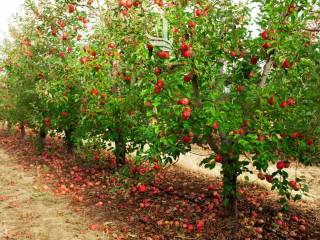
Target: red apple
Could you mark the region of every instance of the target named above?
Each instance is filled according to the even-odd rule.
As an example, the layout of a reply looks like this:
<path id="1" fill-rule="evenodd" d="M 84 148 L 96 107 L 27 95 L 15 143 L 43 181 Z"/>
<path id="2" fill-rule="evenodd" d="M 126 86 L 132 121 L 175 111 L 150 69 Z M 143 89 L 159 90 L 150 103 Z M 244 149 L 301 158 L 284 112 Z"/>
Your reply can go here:
<path id="1" fill-rule="evenodd" d="M 63 52 L 60 52 L 60 54 L 61 58 L 65 58 L 65 52 L 61 51 Z"/>
<path id="2" fill-rule="evenodd" d="M 185 77 L 183 78 L 185 82 L 190 82 L 192 78 L 192 74 L 190 73 L 183 76 Z"/>
<path id="3" fill-rule="evenodd" d="M 287 59 L 283 61 L 282 66 L 283 68 L 287 69 L 291 67 L 291 65 Z"/>
<path id="4" fill-rule="evenodd" d="M 183 136 L 183 138 L 182 139 L 184 143 L 189 143 L 191 141 L 191 137 L 189 136 Z"/>
<path id="5" fill-rule="evenodd" d="M 271 44 L 267 42 L 265 43 L 261 46 L 265 49 L 267 49 L 271 47 Z"/>
<path id="6" fill-rule="evenodd" d="M 212 128 L 217 130 L 219 127 L 219 123 L 216 121 L 214 122 L 212 127 L 214 127 Z"/>
<path id="7" fill-rule="evenodd" d="M 277 162 L 276 166 L 278 170 L 280 170 L 284 168 L 285 168 L 285 162 L 284 161 L 280 161 L 278 162 Z"/>
<path id="8" fill-rule="evenodd" d="M 182 113 L 182 119 L 184 120 L 188 120 L 189 119 L 191 115 L 191 112 L 188 108 L 186 111 L 185 109 Z"/>
<path id="9" fill-rule="evenodd" d="M 286 108 L 288 105 L 289 104 L 285 101 L 281 102 L 281 106 L 280 104 L 281 108 Z"/>
<path id="10" fill-rule="evenodd" d="M 275 98 L 274 97 L 270 97 L 268 100 L 268 104 L 270 105 L 274 105 L 275 103 Z"/>
<path id="11" fill-rule="evenodd" d="M 169 59 L 170 55 L 168 51 L 158 51 L 157 54 L 158 57 L 162 59 Z"/>
<path id="12" fill-rule="evenodd" d="M 201 9 L 196 9 L 195 12 L 195 17 L 199 17 L 201 15 L 202 11 Z"/>
<path id="13" fill-rule="evenodd" d="M 250 60 L 250 64 L 252 65 L 256 65 L 258 61 L 257 57 L 256 56 L 252 56 Z"/>
<path id="14" fill-rule="evenodd" d="M 157 77 L 158 76 L 160 75 L 162 70 L 160 68 L 156 67 L 154 69 L 154 73 Z"/>
<path id="15" fill-rule="evenodd" d="M 270 37 L 268 37 L 268 32 L 265 30 L 261 33 L 261 37 L 266 40 Z"/>
<path id="16" fill-rule="evenodd" d="M 191 53 L 190 50 L 186 50 L 188 51 L 183 51 L 182 54 L 183 57 L 186 58 L 190 58 L 191 57 Z"/>
<path id="17" fill-rule="evenodd" d="M 297 132 L 293 132 L 291 135 L 291 136 L 293 139 L 297 139 L 299 137 L 299 133 Z"/>
<path id="18" fill-rule="evenodd" d="M 158 80 L 156 85 L 161 89 L 164 88 L 164 81 L 162 80 Z"/>
<path id="19" fill-rule="evenodd" d="M 239 93 L 245 90 L 245 87 L 242 85 L 238 85 L 237 88 L 236 88 Z"/>
<path id="20" fill-rule="evenodd" d="M 290 106 L 294 106 L 296 103 L 296 101 L 292 98 L 288 98 L 287 100 L 287 104 Z"/>
<path id="21" fill-rule="evenodd" d="M 188 27 L 191 28 L 195 28 L 197 24 L 195 22 L 191 21 L 188 23 Z"/>
<path id="22" fill-rule="evenodd" d="M 307 141 L 307 145 L 312 146 L 314 144 L 314 140 L 312 139 L 308 139 Z"/>
<path id="23" fill-rule="evenodd" d="M 69 13 L 73 13 L 75 10 L 75 5 L 71 4 L 69 4 Z"/>
<path id="24" fill-rule="evenodd" d="M 222 162 L 223 159 L 221 154 L 217 154 L 215 157 L 215 162 L 219 163 L 223 163 Z"/>
<path id="25" fill-rule="evenodd" d="M 132 1 L 128 0 L 127 0 L 125 5 L 126 5 L 127 8 L 131 8 L 133 4 Z"/>

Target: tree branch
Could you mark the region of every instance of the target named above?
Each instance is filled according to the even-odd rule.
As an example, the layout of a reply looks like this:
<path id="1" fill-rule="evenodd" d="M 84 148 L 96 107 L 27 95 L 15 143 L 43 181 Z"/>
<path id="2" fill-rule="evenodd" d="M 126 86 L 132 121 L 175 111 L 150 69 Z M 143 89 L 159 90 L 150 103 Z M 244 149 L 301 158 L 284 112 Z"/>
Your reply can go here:
<path id="1" fill-rule="evenodd" d="M 267 78 L 270 72 L 272 66 L 274 62 L 273 61 L 270 55 L 269 56 L 263 68 L 263 73 L 262 71 L 261 79 L 258 86 L 261 88 L 264 88 L 265 87 Z"/>

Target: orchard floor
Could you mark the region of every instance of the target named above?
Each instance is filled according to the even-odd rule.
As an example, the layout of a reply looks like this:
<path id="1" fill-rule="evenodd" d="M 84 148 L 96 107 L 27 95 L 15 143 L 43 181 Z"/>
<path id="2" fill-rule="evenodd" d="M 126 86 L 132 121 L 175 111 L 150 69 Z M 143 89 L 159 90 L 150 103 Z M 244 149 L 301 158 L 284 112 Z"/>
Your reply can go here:
<path id="1" fill-rule="evenodd" d="M 22 140 L 9 134 L 5 131 L 0 130 L 0 240 L 58 240 L 107 239 L 124 240 L 128 239 L 157 240 L 199 239 L 203 240 L 216 239 L 320 239 L 320 201 L 302 201 L 298 203 L 290 203 L 291 207 L 288 213 L 279 214 L 279 207 L 276 201 L 276 196 L 264 188 L 251 184 L 241 184 L 239 190 L 240 194 L 239 207 L 239 230 L 235 231 L 233 222 L 223 214 L 221 202 L 221 187 L 219 178 L 201 174 L 174 166 L 159 172 L 154 182 L 146 187 L 146 191 L 141 191 L 134 189 L 129 193 L 125 189 L 130 186 L 133 179 L 113 175 L 107 171 L 105 166 L 97 165 L 90 168 L 86 168 L 76 164 L 71 154 L 67 154 L 58 140 L 51 139 L 47 140 L 47 147 L 41 155 L 36 155 L 31 140 Z M 290 219 L 295 214 L 299 217 L 298 223 Z M 278 220 L 282 221 L 282 226 L 274 224 Z M 214 190 L 208 190 L 209 183 L 213 186 Z"/>

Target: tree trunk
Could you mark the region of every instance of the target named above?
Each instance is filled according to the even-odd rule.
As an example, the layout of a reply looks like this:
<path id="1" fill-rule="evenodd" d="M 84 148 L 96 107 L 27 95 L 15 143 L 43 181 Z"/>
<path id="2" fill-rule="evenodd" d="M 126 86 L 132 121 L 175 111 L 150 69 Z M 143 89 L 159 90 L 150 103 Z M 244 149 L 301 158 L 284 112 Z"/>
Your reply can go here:
<path id="1" fill-rule="evenodd" d="M 23 123 L 21 121 L 20 125 L 21 135 L 21 139 L 24 139 L 26 134 L 25 127 Z"/>
<path id="2" fill-rule="evenodd" d="M 72 152 L 74 147 L 74 143 L 72 139 L 72 135 L 73 129 L 67 129 L 69 130 L 65 130 L 65 141 L 68 152 Z"/>
<path id="3" fill-rule="evenodd" d="M 37 150 L 40 152 L 42 151 L 45 145 L 45 139 L 46 135 L 45 128 L 46 127 L 42 126 L 39 131 L 38 140 L 37 146 Z"/>
<path id="4" fill-rule="evenodd" d="M 116 155 L 117 166 L 120 166 L 125 164 L 126 146 L 126 144 L 123 137 L 122 133 L 120 129 L 116 129 L 117 133 L 116 131 L 115 148 L 115 157 Z"/>
<path id="5" fill-rule="evenodd" d="M 231 158 L 227 156 L 224 156 L 223 159 L 222 167 L 223 181 L 223 193 L 225 208 L 225 212 L 228 216 L 237 217 L 238 212 L 237 205 L 237 186 L 238 166 L 238 162 L 239 158 L 237 157 L 233 157 Z"/>
<path id="6" fill-rule="evenodd" d="M 227 228 L 235 234 L 238 232 L 238 208 L 237 185 L 237 180 L 239 163 L 239 157 L 223 156 L 222 171 L 223 179 L 223 188 L 224 210 L 225 216 L 228 220 Z"/>

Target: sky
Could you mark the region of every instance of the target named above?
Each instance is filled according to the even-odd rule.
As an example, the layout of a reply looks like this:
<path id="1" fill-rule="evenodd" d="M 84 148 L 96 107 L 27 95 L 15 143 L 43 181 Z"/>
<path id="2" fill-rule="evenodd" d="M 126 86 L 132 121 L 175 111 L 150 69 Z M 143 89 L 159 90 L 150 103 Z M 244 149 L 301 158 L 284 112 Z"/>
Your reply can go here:
<path id="1" fill-rule="evenodd" d="M 0 42 L 2 41 L 5 35 L 8 31 L 9 18 L 13 15 L 17 13 L 21 8 L 23 4 L 24 0 L 9 0 L 7 1 L 1 1 L 0 14 Z"/>

